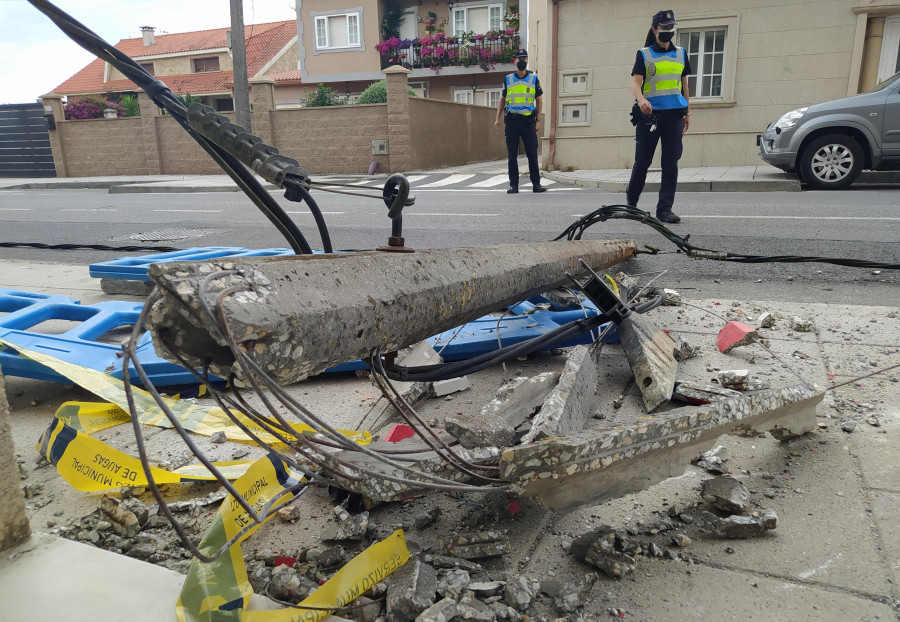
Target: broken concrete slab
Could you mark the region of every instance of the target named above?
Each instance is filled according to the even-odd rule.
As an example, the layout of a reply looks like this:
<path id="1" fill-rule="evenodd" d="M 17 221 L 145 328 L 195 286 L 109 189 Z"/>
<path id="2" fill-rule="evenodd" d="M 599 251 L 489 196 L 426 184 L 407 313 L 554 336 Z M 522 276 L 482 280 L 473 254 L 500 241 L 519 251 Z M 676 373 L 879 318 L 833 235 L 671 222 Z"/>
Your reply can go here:
<path id="1" fill-rule="evenodd" d="M 702 516 L 710 533 L 714 536 L 729 539 L 746 539 L 760 537 L 767 535 L 768 531 L 774 530 L 777 526 L 777 516 L 774 510 L 768 509 L 761 512 L 755 512 L 748 516 L 732 515 L 723 519 L 709 512 L 704 512 Z"/>
<path id="2" fill-rule="evenodd" d="M 395 501 L 426 493 L 428 489 L 418 485 L 411 474 L 398 467 L 383 462 L 372 456 L 355 451 L 320 446 L 298 455 L 297 460 L 305 469 L 318 470 L 323 463 L 335 471 L 329 474 L 343 490 L 359 493 L 369 500 L 382 502 Z M 469 482 L 476 478 L 461 471 L 450 462 L 431 450 L 426 443 L 417 436 L 392 444 L 384 440 L 374 441 L 365 447 L 371 451 L 384 452 L 387 457 L 391 451 L 399 449 L 410 453 L 404 455 L 404 466 L 428 474 L 457 482 Z M 465 449 L 458 446 L 451 448 L 460 459 L 476 465 L 487 466 L 497 464 L 501 449 L 496 447 Z M 450 445 L 454 439 L 444 431 L 435 431 L 437 438 Z M 348 465 L 341 465 L 336 458 L 352 463 Z M 398 478 L 409 481 L 396 481 L 392 478 Z"/>
<path id="3" fill-rule="evenodd" d="M 502 533 L 495 531 L 484 531 L 470 534 L 461 534 L 440 540 L 440 548 L 446 554 L 468 560 L 502 556 L 510 552 L 510 545 L 508 537 Z"/>
<path id="4" fill-rule="evenodd" d="M 742 482 L 728 476 L 721 476 L 706 480 L 702 483 L 701 494 L 702 498 L 717 508 L 730 514 L 743 514 L 748 507 L 750 502 L 749 492 Z"/>
<path id="5" fill-rule="evenodd" d="M 585 274 L 581 259 L 595 269 L 608 268 L 636 254 L 636 244 L 628 239 L 503 245 L 475 248 L 434 249 L 409 253 L 364 252 L 152 264 L 147 273 L 160 287 L 163 297 L 153 305 L 149 320 L 156 349 L 175 360 L 174 351 L 197 369 L 210 362 L 212 373 L 224 378 L 232 371 L 243 375 L 225 338 L 205 309 L 216 307 L 219 293 L 234 286 L 240 289 L 225 297 L 220 307 L 236 341 L 251 349 L 258 364 L 279 383 L 296 382 L 340 363 L 366 357 L 376 348 L 392 352 L 568 281 L 567 274 Z"/>
<path id="6" fill-rule="evenodd" d="M 543 506 L 558 510 L 568 510 L 585 503 L 597 503 L 646 488 L 664 479 L 681 474 L 697 454 L 710 448 L 721 434 L 769 430 L 776 434 L 800 434 L 816 428 L 816 407 L 823 399 L 825 393 L 814 387 L 799 385 L 783 389 L 763 391 L 750 395 L 724 399 L 707 405 L 678 408 L 660 415 L 643 417 L 631 424 L 583 432 L 579 434 L 506 449 L 501 456 L 501 477 L 512 483 L 516 490 Z"/>
<path id="7" fill-rule="evenodd" d="M 471 384 L 467 376 L 463 376 L 455 378 L 447 379 L 433 382 L 432 391 L 435 397 L 442 397 L 454 393 L 463 391 L 470 388 Z"/>
<path id="8" fill-rule="evenodd" d="M 559 383 L 546 398 L 540 410 L 532 422 L 531 430 L 522 438 L 522 443 L 529 443 L 546 438 L 574 434 L 582 430 L 593 407 L 593 400 L 597 382 L 597 368 L 588 346 L 580 345 L 573 349 L 560 376 Z"/>
<path id="9" fill-rule="evenodd" d="M 719 399 L 739 397 L 741 393 L 734 390 L 719 387 L 712 385 L 704 385 L 687 382 L 677 382 L 673 391 L 672 399 L 689 404 L 696 405 L 707 404 Z"/>
<path id="10" fill-rule="evenodd" d="M 518 611 L 523 612 L 528 609 L 540 589 L 540 582 L 528 578 L 523 576 L 517 576 L 508 580 L 504 588 L 504 600 L 506 604 Z"/>
<path id="11" fill-rule="evenodd" d="M 19 476 L 15 449 L 12 436 L 10 411 L 7 399 L 4 376 L 0 370 L 0 498 L 4 499 L 0 507 L 0 552 L 7 550 L 27 540 L 32 532 L 25 510 L 25 500 L 19 485 Z"/>
<path id="12" fill-rule="evenodd" d="M 433 604 L 437 588 L 437 574 L 434 568 L 414 557 L 392 575 L 392 580 L 388 588 L 386 602 L 386 608 L 388 619 L 400 622 L 413 622 L 419 615 Z"/>
<path id="13" fill-rule="evenodd" d="M 515 430 L 502 418 L 495 416 L 480 416 L 461 413 L 445 417 L 445 427 L 448 432 L 459 441 L 462 446 L 469 449 L 480 447 L 505 447 L 513 445 L 516 440 Z"/>
<path id="14" fill-rule="evenodd" d="M 481 417 L 498 417 L 504 419 L 512 428 L 517 428 L 527 422 L 541 406 L 546 398 L 559 382 L 560 372 L 545 372 L 531 377 L 518 377 L 506 383 L 498 390 L 495 398 L 481 409 Z"/>
<path id="15" fill-rule="evenodd" d="M 337 522 L 326 526 L 321 539 L 327 541 L 360 540 L 365 536 L 368 527 L 369 517 L 369 511 L 364 511 L 354 517 L 341 506 L 337 506 L 333 509 L 333 513 Z"/>
<path id="16" fill-rule="evenodd" d="M 661 330 L 646 316 L 631 312 L 616 328 L 635 378 L 636 383 L 641 392 L 644 404 L 648 412 L 652 412 L 657 408 L 671 399 L 677 368 L 675 356 L 676 345 L 673 339 Z"/>

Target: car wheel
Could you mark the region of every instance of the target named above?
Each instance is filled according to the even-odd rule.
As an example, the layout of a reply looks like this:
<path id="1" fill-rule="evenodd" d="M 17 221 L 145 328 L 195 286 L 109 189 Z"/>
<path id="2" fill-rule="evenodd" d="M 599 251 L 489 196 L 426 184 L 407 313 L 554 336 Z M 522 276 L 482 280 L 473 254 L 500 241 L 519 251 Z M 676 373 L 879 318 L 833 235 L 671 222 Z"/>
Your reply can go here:
<path id="1" fill-rule="evenodd" d="M 799 169 L 800 175 L 810 189 L 843 189 L 853 183 L 861 172 L 864 162 L 863 150 L 859 143 L 851 137 L 840 134 L 830 134 L 816 139 L 809 144 L 802 154 Z"/>

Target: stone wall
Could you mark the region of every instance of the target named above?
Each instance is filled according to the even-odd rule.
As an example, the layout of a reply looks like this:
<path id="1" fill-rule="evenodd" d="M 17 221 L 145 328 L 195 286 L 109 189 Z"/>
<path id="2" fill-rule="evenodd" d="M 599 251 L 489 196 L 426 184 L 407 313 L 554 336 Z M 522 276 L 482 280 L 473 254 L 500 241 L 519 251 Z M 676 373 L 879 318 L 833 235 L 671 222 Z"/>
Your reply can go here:
<path id="1" fill-rule="evenodd" d="M 28 539 L 30 535 L 30 526 L 25 513 L 25 505 L 12 436 L 9 405 L 6 398 L 4 377 L 0 372 L 0 500 L 0 553 Z"/>
<path id="2" fill-rule="evenodd" d="M 398 66 L 385 70 L 388 87 L 388 104 L 381 104 L 292 109 L 275 109 L 274 81 L 261 77 L 251 81 L 251 132 L 315 174 L 366 174 L 374 160 L 382 173 L 404 172 L 505 157 L 504 137 L 493 126 L 495 111 L 491 108 L 408 97 L 408 70 Z M 82 177 L 116 175 L 156 175 L 223 174 L 222 170 L 171 116 L 160 114 L 159 109 L 144 93 L 140 92 L 141 117 L 130 118 L 65 121 L 60 96 L 52 93 L 42 96 L 43 103 L 51 107 L 57 127 L 49 132 L 58 177 Z M 374 154 L 373 141 L 387 141 L 387 152 Z M 224 113 L 226 117 L 233 121 L 234 113 Z"/>

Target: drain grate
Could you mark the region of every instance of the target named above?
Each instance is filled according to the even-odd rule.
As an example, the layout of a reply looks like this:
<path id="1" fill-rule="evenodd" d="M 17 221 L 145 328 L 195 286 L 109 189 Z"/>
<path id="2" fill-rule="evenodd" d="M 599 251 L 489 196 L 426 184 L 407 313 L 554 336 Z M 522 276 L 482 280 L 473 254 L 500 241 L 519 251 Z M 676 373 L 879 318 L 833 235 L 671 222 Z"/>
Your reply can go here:
<path id="1" fill-rule="evenodd" d="M 148 242 L 156 242 L 195 239 L 224 232 L 224 230 L 210 229 L 175 229 L 165 229 L 147 232 L 143 232 L 130 235 L 127 239 Z"/>

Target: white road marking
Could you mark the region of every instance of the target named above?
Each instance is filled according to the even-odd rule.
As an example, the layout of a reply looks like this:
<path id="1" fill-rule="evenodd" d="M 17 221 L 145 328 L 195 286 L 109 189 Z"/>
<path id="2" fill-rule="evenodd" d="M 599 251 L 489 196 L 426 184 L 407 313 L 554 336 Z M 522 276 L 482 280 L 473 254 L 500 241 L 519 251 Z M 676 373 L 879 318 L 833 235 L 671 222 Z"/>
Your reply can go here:
<path id="1" fill-rule="evenodd" d="M 473 183 L 468 187 L 475 188 L 488 188 L 490 187 L 508 183 L 508 175 L 497 175 L 479 182 Z"/>
<path id="2" fill-rule="evenodd" d="M 60 211 L 69 212 L 116 212 L 120 210 L 113 208 L 65 208 Z"/>
<path id="3" fill-rule="evenodd" d="M 456 175 L 450 175 L 443 179 L 416 187 L 416 190 L 428 188 L 436 188 L 463 182 L 475 176 L 474 174 L 460 174 Z"/>
<path id="4" fill-rule="evenodd" d="M 347 212 L 341 211 L 322 211 L 321 214 L 326 215 L 342 215 Z M 310 211 L 287 211 L 286 214 L 303 214 L 312 215 Z"/>
<path id="5" fill-rule="evenodd" d="M 0 211 L 31 211 L 31 209 L 29 208 L 0 208 Z"/>
<path id="6" fill-rule="evenodd" d="M 497 213 L 417 213 L 404 213 L 404 216 L 452 216 L 475 217 L 496 217 L 501 215 Z"/>
<path id="7" fill-rule="evenodd" d="M 155 209 L 154 212 L 184 213 L 220 213 L 224 210 L 210 210 L 188 209 Z"/>
<path id="8" fill-rule="evenodd" d="M 381 179 L 365 179 L 353 183 L 348 185 L 363 186 L 371 185 L 374 186 L 383 185 L 385 180 Z M 408 182 L 411 184 L 426 178 L 428 175 L 413 175 L 407 177 Z"/>

